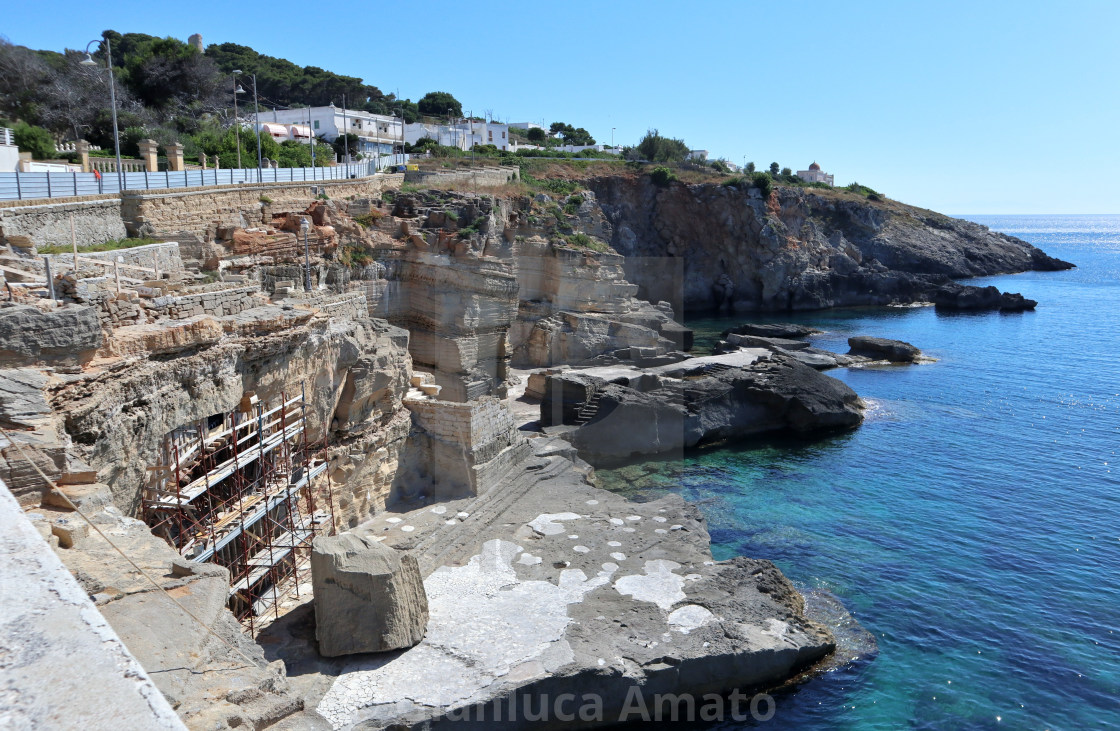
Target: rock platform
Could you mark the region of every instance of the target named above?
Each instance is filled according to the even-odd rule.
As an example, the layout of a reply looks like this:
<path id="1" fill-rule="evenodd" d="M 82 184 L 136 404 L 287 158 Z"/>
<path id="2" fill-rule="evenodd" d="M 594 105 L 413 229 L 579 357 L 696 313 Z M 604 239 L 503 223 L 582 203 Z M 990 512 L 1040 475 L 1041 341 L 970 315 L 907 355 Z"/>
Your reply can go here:
<path id="1" fill-rule="evenodd" d="M 433 504 L 403 505 L 362 525 L 363 534 L 410 553 L 419 563 L 429 601 L 430 620 L 424 641 L 407 651 L 330 661 L 310 657 L 311 648 L 299 643 L 297 621 L 286 639 L 281 625 L 261 640 L 283 655 L 291 671 L 317 662 L 319 673 L 337 676 L 329 686 L 311 683 L 305 689 L 305 701 L 336 729 L 439 728 L 446 724 L 482 728 L 552 728 L 570 724 L 525 719 L 522 703 L 540 704 L 569 692 L 583 709 L 600 709 L 592 724 L 618 722 L 627 694 L 721 693 L 779 683 L 833 651 L 830 631 L 805 617 L 802 597 L 770 562 L 741 558 L 718 563 L 711 558 L 709 535 L 697 510 L 676 496 L 638 505 L 593 486 L 592 471 L 563 440 L 543 436 L 530 439 L 533 456 L 497 487 L 476 498 Z"/>

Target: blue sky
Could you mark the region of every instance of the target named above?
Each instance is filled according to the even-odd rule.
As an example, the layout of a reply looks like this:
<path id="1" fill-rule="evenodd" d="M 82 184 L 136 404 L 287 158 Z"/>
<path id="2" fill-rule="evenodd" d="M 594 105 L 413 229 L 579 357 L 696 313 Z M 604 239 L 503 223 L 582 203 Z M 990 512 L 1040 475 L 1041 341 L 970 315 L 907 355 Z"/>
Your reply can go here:
<path id="1" fill-rule="evenodd" d="M 13 42 L 36 48 L 82 47 L 106 28 L 182 38 L 199 31 L 207 43 L 234 41 L 268 54 L 354 76 L 414 100 L 431 90 L 449 90 L 476 114 L 488 109 L 505 121 L 562 121 L 587 128 L 601 142 L 634 143 L 650 127 L 738 163 L 753 159 L 761 168 L 773 161 L 799 170 L 816 160 L 842 184 L 857 180 L 902 201 L 950 213 L 1120 213 L 1120 37 L 1120 3 L 1114 0 L 922 2 L 806 1 L 648 2 L 385 2 L 324 5 L 273 0 L 249 5 L 231 3 L 60 2 L 6 6 L 0 32 Z"/>

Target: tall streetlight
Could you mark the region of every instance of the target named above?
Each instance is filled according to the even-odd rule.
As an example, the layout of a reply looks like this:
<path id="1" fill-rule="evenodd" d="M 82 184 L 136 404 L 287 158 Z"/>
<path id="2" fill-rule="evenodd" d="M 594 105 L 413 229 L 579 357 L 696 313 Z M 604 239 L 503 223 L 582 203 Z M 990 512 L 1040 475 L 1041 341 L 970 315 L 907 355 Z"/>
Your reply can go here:
<path id="1" fill-rule="evenodd" d="M 235 115 L 235 132 L 237 148 L 237 168 L 240 170 L 242 166 L 240 142 L 240 127 L 237 103 L 237 94 L 245 94 L 245 90 L 237 83 L 236 79 L 237 75 L 241 74 L 242 70 L 235 70 L 232 72 L 234 79 L 234 86 L 233 99 Z"/>
<path id="2" fill-rule="evenodd" d="M 257 81 L 255 73 L 252 74 L 253 84 L 254 103 L 255 113 L 255 122 L 257 142 L 258 172 L 258 183 L 263 182 L 263 169 L 262 146 L 260 130 L 259 115 L 259 109 L 257 89 Z"/>
<path id="3" fill-rule="evenodd" d="M 86 58 L 79 64 L 86 66 L 98 66 L 97 62 L 93 60 L 89 48 L 95 43 L 104 43 L 106 47 L 106 55 L 110 81 L 110 94 L 116 163 L 118 178 L 118 190 L 122 192 L 125 188 L 125 182 L 121 158 L 115 94 L 115 81 L 113 71 L 111 51 L 111 46 L 108 36 L 102 40 L 95 40 L 88 43 L 85 52 Z"/>
<path id="4" fill-rule="evenodd" d="M 346 102 L 346 95 L 342 93 L 343 129 L 345 157 L 344 156 L 345 172 L 345 176 L 349 179 L 350 171 L 350 154 L 348 142 L 349 129 L 347 117 Z"/>
<path id="5" fill-rule="evenodd" d="M 614 143 L 614 139 L 616 127 L 612 127 L 612 136 L 611 140 L 612 140 L 611 144 L 612 150 L 613 150 L 615 146 Z"/>

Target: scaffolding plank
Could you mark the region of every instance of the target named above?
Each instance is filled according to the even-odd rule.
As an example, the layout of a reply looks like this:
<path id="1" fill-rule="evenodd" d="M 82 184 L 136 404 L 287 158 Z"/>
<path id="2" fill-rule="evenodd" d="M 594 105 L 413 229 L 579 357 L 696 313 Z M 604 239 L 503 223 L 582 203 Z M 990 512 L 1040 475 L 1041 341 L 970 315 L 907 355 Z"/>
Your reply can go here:
<path id="1" fill-rule="evenodd" d="M 231 528 L 230 532 L 218 538 L 213 545 L 208 547 L 191 559 L 200 562 L 209 560 L 215 552 L 222 549 L 248 528 L 254 525 L 281 503 L 293 496 L 313 479 L 324 472 L 327 467 L 327 462 L 321 462 L 312 465 L 298 481 L 270 496 L 268 500 L 261 503 L 253 510 L 244 515 L 243 521 Z"/>

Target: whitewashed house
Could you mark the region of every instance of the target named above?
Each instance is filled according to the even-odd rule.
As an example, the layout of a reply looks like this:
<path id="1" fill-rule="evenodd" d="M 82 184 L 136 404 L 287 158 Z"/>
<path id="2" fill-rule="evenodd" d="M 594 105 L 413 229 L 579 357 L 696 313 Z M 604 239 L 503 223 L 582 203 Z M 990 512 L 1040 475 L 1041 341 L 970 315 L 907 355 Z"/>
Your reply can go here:
<path id="1" fill-rule="evenodd" d="M 340 108 L 332 105 L 298 109 L 265 111 L 260 114 L 262 131 L 271 134 L 276 140 L 293 139 L 306 143 L 312 139 L 322 137 L 329 142 L 334 142 L 344 131 L 359 137 L 358 149 L 350 151 L 352 155 L 361 154 L 363 159 L 370 159 L 403 151 L 403 127 L 401 118 Z"/>
<path id="2" fill-rule="evenodd" d="M 475 145 L 484 145 L 491 144 L 503 151 L 512 149 L 508 133 L 509 125 L 500 123 L 464 120 L 449 124 L 435 124 L 415 123 L 406 125 L 405 138 L 410 145 L 416 144 L 420 139 L 429 138 L 444 146 L 456 147 L 462 150 L 469 150 Z"/>

